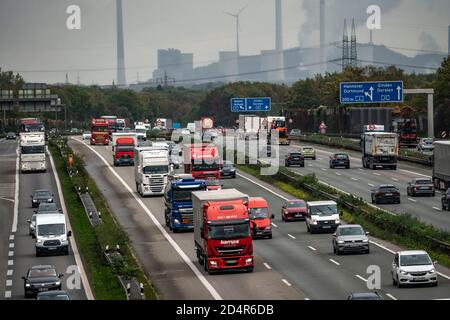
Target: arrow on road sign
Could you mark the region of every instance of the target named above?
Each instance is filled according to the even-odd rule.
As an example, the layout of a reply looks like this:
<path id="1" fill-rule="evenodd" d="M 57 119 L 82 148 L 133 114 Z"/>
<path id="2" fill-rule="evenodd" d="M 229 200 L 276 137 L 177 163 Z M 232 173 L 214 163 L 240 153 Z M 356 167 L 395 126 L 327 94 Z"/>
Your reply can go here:
<path id="1" fill-rule="evenodd" d="M 397 87 L 398 95 L 398 100 L 402 99 L 401 98 L 401 87 L 399 86 Z"/>
<path id="2" fill-rule="evenodd" d="M 372 87 L 370 87 L 370 95 L 368 92 L 364 92 L 365 95 L 370 98 L 371 101 L 373 101 L 373 94 L 374 88 Z"/>

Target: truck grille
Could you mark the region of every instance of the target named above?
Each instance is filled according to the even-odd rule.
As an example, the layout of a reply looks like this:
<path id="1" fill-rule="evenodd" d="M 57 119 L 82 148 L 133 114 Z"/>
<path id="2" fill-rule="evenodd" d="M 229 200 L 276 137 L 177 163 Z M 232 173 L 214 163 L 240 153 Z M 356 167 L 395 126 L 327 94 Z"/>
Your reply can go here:
<path id="1" fill-rule="evenodd" d="M 235 247 L 216 247 L 217 252 L 222 255 L 238 255 L 242 253 L 244 251 L 245 247 L 246 246 L 237 246 Z"/>
<path id="2" fill-rule="evenodd" d="M 193 213 L 182 213 L 180 214 L 181 218 L 183 224 L 193 224 L 193 219 L 194 221 L 193 214 Z"/>
<path id="3" fill-rule="evenodd" d="M 57 246 L 61 245 L 61 242 L 58 240 L 47 240 L 43 242 L 43 245 L 47 247 L 48 246 Z"/>
<path id="4" fill-rule="evenodd" d="M 162 192 L 164 185 L 164 177 L 159 177 L 161 178 L 149 178 L 150 188 L 151 191 L 155 193 L 157 193 Z"/>
<path id="5" fill-rule="evenodd" d="M 344 243 L 361 243 L 364 241 L 360 240 L 348 240 L 344 241 Z"/>
<path id="6" fill-rule="evenodd" d="M 426 272 L 411 272 L 410 275 L 415 276 L 424 276 L 428 273 Z"/>
<path id="7" fill-rule="evenodd" d="M 214 173 L 207 173 L 198 175 L 197 176 L 198 179 L 201 179 L 206 178 L 204 179 L 211 178 L 216 178 L 216 174 Z"/>
<path id="8" fill-rule="evenodd" d="M 326 220 L 322 221 L 318 221 L 318 224 L 321 225 L 326 225 L 324 226 L 328 225 L 332 225 L 334 224 L 334 220 Z"/>

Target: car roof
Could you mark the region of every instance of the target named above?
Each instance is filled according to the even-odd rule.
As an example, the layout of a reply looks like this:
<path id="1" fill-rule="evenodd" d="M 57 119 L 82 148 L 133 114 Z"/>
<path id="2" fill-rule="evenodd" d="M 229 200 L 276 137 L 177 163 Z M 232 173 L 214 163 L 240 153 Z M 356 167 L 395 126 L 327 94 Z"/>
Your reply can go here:
<path id="1" fill-rule="evenodd" d="M 49 223 L 65 223 L 65 217 L 63 214 L 57 213 L 52 213 L 50 214 L 41 214 L 37 215 L 36 220 L 36 225 L 44 224 Z"/>
<path id="2" fill-rule="evenodd" d="M 366 292 L 362 293 L 352 293 L 350 294 L 354 297 L 364 298 L 362 297 L 375 297 L 380 298 L 380 295 L 376 292 Z"/>
<path id="3" fill-rule="evenodd" d="M 32 193 L 43 192 L 49 192 L 49 193 L 51 192 L 47 189 L 40 189 L 36 190 Z"/>
<path id="4" fill-rule="evenodd" d="M 300 199 L 290 199 L 285 202 L 306 202 L 304 200 Z"/>
<path id="5" fill-rule="evenodd" d="M 316 206 L 323 205 L 336 205 L 338 204 L 334 201 L 311 201 L 313 202 L 307 202 L 307 203 L 309 206 L 314 205 L 318 205 Z"/>
<path id="6" fill-rule="evenodd" d="M 399 251 L 398 254 L 401 255 L 412 255 L 423 254 L 427 254 L 428 256 L 428 253 L 426 251 L 422 250 L 405 250 L 403 251 Z"/>
<path id="7" fill-rule="evenodd" d="M 38 265 L 30 267 L 30 270 L 48 269 L 54 269 L 56 268 L 52 265 Z"/>
<path id="8" fill-rule="evenodd" d="M 69 295 L 67 291 L 63 290 L 51 290 L 49 291 L 43 291 L 38 293 L 39 296 L 48 295 L 60 295 L 64 294 L 65 295 Z"/>
<path id="9" fill-rule="evenodd" d="M 362 226 L 358 224 L 344 224 L 346 225 L 341 225 L 337 227 L 340 228 L 345 228 L 358 227 L 362 228 Z"/>

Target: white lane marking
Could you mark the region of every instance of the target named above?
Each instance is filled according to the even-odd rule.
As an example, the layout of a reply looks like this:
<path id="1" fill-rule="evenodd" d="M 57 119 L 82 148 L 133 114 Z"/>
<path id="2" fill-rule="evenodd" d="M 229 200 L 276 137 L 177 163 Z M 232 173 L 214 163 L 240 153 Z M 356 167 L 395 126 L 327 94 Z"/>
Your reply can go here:
<path id="1" fill-rule="evenodd" d="M 287 279 L 282 279 L 282 280 L 287 286 L 291 286 L 293 285 L 286 280 Z"/>
<path id="2" fill-rule="evenodd" d="M 20 165 L 19 158 L 19 149 L 17 146 L 16 153 L 16 162 L 15 183 L 15 188 L 14 209 L 14 214 L 12 227 L 11 232 L 14 233 L 17 231 L 18 218 L 19 198 L 19 169 Z"/>
<path id="3" fill-rule="evenodd" d="M 394 178 L 390 178 L 394 181 L 397 181 L 398 183 L 399 179 Z"/>
<path id="4" fill-rule="evenodd" d="M 356 178 L 352 177 L 351 179 L 355 181 L 360 181 Z"/>
<path id="5" fill-rule="evenodd" d="M 277 227 L 278 227 L 275 223 L 271 223 L 272 226 L 276 228 Z"/>
<path id="6" fill-rule="evenodd" d="M 373 175 L 380 176 L 382 175 L 378 173 L 373 173 Z"/>
<path id="7" fill-rule="evenodd" d="M 12 285 L 12 280 L 6 280 L 6 287 L 11 287 Z"/>
<path id="8" fill-rule="evenodd" d="M 416 175 L 423 176 L 421 177 L 431 178 L 431 176 L 429 176 L 415 172 L 403 169 L 398 169 L 401 171 L 409 173 Z"/>
<path id="9" fill-rule="evenodd" d="M 436 207 L 431 207 L 434 209 L 438 211 L 442 211 L 440 208 Z"/>
<path id="10" fill-rule="evenodd" d="M 327 169 L 323 168 L 320 169 L 323 171 L 327 171 Z"/>
<path id="11" fill-rule="evenodd" d="M 287 235 L 293 239 L 295 239 L 297 238 L 290 234 Z"/>
<path id="12" fill-rule="evenodd" d="M 8 201 L 14 203 L 14 200 L 12 199 L 7 198 L 3 197 L 0 197 L 0 200 Z"/>
<path id="13" fill-rule="evenodd" d="M 308 164 L 309 167 L 313 167 L 313 165 L 312 164 Z"/>
<path id="14" fill-rule="evenodd" d="M 75 261 L 79 271 L 85 292 L 86 296 L 88 300 L 93 300 L 95 299 L 89 282 L 87 277 L 83 263 L 79 253 L 78 248 L 68 214 L 68 211 L 65 204 L 64 196 L 60 182 L 58 173 L 52 156 L 49 151 L 49 157 L 54 177 L 56 184 L 61 206 L 63 211 L 66 218 L 67 227 L 72 231 L 73 238 L 74 240 L 70 242 L 71 247 Z"/>
<path id="15" fill-rule="evenodd" d="M 5 291 L 5 298 L 11 298 L 12 296 L 12 295 L 11 291 Z"/>
<path id="16" fill-rule="evenodd" d="M 369 281 L 368 280 L 359 275 L 355 275 L 355 276 L 365 282 Z"/>
<path id="17" fill-rule="evenodd" d="M 271 266 L 266 263 L 263 263 L 266 268 L 270 270 L 273 268 L 269 267 Z"/>
<path id="18" fill-rule="evenodd" d="M 310 300 L 310 298 L 306 298 L 305 296 L 304 300 Z"/>
<path id="19" fill-rule="evenodd" d="M 330 259 L 328 260 L 335 264 L 339 266 L 340 264 L 340 263 L 332 259 Z"/>
<path id="20" fill-rule="evenodd" d="M 339 176 L 341 176 L 343 174 L 336 172 L 335 174 Z"/>
<path id="21" fill-rule="evenodd" d="M 167 240 L 191 269 L 205 287 L 216 300 L 224 300 L 215 289 L 209 282 L 180 247 L 162 226 L 157 219 L 150 210 L 144 203 L 133 191 L 129 186 L 102 156 L 95 150 L 90 146 L 83 142 L 74 138 L 71 139 L 78 142 L 84 145 L 88 148 L 102 160 L 106 166 L 112 173 L 121 183 L 124 187 L 135 199 L 147 214 L 156 226 Z"/>
<path id="22" fill-rule="evenodd" d="M 8 260 L 8 266 L 10 266 L 14 265 L 14 260 Z"/>
<path id="23" fill-rule="evenodd" d="M 14 243 L 9 243 L 9 248 L 14 248 Z"/>
<path id="24" fill-rule="evenodd" d="M 9 251 L 8 254 L 9 258 L 10 257 L 14 256 L 14 251 Z"/>
<path id="25" fill-rule="evenodd" d="M 10 235 L 9 240 L 14 240 L 15 236 L 14 235 Z"/>
<path id="26" fill-rule="evenodd" d="M 399 300 L 396 298 L 392 295 L 388 293 L 386 293 L 386 297 L 387 296 L 393 300 Z"/>
<path id="27" fill-rule="evenodd" d="M 7 270 L 7 276 L 12 276 L 13 274 L 13 270 Z"/>
<path id="28" fill-rule="evenodd" d="M 287 201 L 289 199 L 275 192 L 264 186 L 263 185 L 256 182 L 239 173 L 237 173 L 237 175 L 253 183 L 270 192 L 276 195 L 282 199 Z"/>
<path id="29" fill-rule="evenodd" d="M 407 199 L 413 202 L 417 202 L 417 200 L 410 198 Z"/>
<path id="30" fill-rule="evenodd" d="M 317 251 L 316 250 L 314 247 L 310 246 L 307 247 L 313 251 Z"/>
<path id="31" fill-rule="evenodd" d="M 374 241 L 370 240 L 369 242 L 389 252 L 393 254 L 395 254 L 395 251 L 392 250 Z"/>
<path id="32" fill-rule="evenodd" d="M 369 186 L 374 187 L 376 186 L 370 183 L 368 183 Z"/>

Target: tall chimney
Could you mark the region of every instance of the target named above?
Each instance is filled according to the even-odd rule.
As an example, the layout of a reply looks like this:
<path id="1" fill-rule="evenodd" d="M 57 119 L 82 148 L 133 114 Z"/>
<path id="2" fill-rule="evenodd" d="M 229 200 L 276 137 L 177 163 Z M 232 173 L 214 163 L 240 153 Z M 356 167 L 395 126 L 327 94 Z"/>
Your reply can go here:
<path id="1" fill-rule="evenodd" d="M 324 73 L 325 69 L 325 63 L 324 65 L 325 57 L 325 0 L 320 0 L 320 60 L 321 64 L 320 67 L 321 73 Z"/>
<path id="2" fill-rule="evenodd" d="M 276 17 L 276 43 L 275 48 L 276 46 L 276 51 L 281 51 L 283 50 L 282 37 L 282 11 L 281 0 L 277 0 L 275 1 L 276 9 L 275 7 Z"/>
<path id="3" fill-rule="evenodd" d="M 122 8 L 122 0 L 116 0 L 117 24 L 117 84 L 120 88 L 120 86 L 126 86 L 125 64 L 124 49 L 123 25 Z"/>

